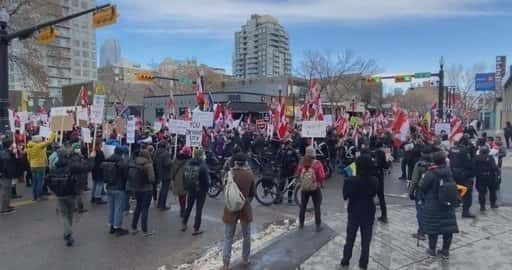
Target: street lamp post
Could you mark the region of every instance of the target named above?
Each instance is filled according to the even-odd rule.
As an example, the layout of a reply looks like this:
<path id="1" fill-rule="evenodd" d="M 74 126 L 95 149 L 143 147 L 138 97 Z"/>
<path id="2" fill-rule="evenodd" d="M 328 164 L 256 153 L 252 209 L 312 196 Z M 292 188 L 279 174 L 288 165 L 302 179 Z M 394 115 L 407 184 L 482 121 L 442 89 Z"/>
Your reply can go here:
<path id="1" fill-rule="evenodd" d="M 438 103 L 439 107 L 438 113 L 440 121 L 443 121 L 444 115 L 444 90 L 445 92 L 444 85 L 444 60 L 445 59 L 441 58 L 440 63 L 440 70 L 438 75 L 439 79 L 438 99 Z"/>
<path id="2" fill-rule="evenodd" d="M 8 78 L 8 48 L 9 40 L 4 39 L 0 38 L 0 99 L 0 131 L 4 131 L 9 129 L 8 105 L 9 83 Z M 3 9 L 0 10 L 0 37 L 4 36 L 8 34 L 7 31 L 7 26 L 9 19 L 9 15 L 4 7 Z"/>

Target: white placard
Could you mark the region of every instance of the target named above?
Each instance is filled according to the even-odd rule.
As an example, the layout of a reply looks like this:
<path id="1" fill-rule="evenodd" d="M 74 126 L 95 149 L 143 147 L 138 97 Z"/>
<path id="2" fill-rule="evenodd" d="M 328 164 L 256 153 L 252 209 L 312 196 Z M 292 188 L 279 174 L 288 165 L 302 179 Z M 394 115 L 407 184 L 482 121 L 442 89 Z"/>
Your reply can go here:
<path id="1" fill-rule="evenodd" d="M 14 112 L 12 110 L 8 109 L 8 115 L 9 121 L 10 131 L 14 133 L 15 131 L 15 125 Z"/>
<path id="2" fill-rule="evenodd" d="M 190 125 L 190 121 L 178 120 L 174 119 L 170 119 L 169 122 L 169 131 L 171 134 L 186 135 L 187 133 L 187 129 L 188 129 Z"/>
<path id="3" fill-rule="evenodd" d="M 160 121 L 155 121 L 154 124 L 154 131 L 157 132 L 161 130 L 162 128 L 162 122 Z"/>
<path id="4" fill-rule="evenodd" d="M 27 112 L 18 112 L 16 113 L 20 121 L 20 122 L 24 123 L 28 122 L 29 118 L 29 113 Z"/>
<path id="5" fill-rule="evenodd" d="M 303 138 L 325 138 L 326 136 L 326 123 L 323 121 L 303 121 L 302 124 L 302 130 L 301 134 Z"/>
<path id="6" fill-rule="evenodd" d="M 40 115 L 40 119 L 43 123 L 47 124 L 48 122 L 48 115 L 44 113 L 41 113 Z"/>
<path id="7" fill-rule="evenodd" d="M 186 140 L 186 144 L 191 147 L 200 147 L 201 145 L 202 125 L 200 122 L 196 122 L 192 121 L 190 124 L 189 128 L 187 129 Z"/>
<path id="8" fill-rule="evenodd" d="M 96 124 L 100 124 L 103 122 L 104 114 L 105 96 L 103 95 L 95 95 L 94 97 L 94 101 L 91 114 L 91 122 L 95 123 Z"/>
<path id="9" fill-rule="evenodd" d="M 49 137 L 51 133 L 51 131 L 49 127 L 44 126 L 40 126 L 39 129 L 39 136 L 43 137 L 44 138 L 49 138 Z"/>
<path id="10" fill-rule="evenodd" d="M 326 115 L 322 116 L 324 117 L 324 122 L 325 122 L 327 126 L 333 126 L 333 116 L 331 115 Z"/>
<path id="11" fill-rule="evenodd" d="M 127 122 L 127 143 L 131 144 L 135 143 L 135 122 L 132 117 L 131 116 Z"/>
<path id="12" fill-rule="evenodd" d="M 59 116 L 66 116 L 68 115 L 68 111 L 75 111 L 76 108 L 73 106 L 66 106 L 64 107 L 52 107 L 50 110 L 50 117 Z"/>
<path id="13" fill-rule="evenodd" d="M 107 160 L 109 158 L 114 154 L 115 150 L 115 146 L 113 145 L 109 145 L 103 144 L 102 149 L 104 155 Z"/>
<path id="14" fill-rule="evenodd" d="M 81 128 L 81 136 L 84 143 L 92 143 L 92 141 L 91 132 L 89 128 Z"/>
<path id="15" fill-rule="evenodd" d="M 434 130 L 436 135 L 440 135 L 442 131 L 445 131 L 447 135 L 449 135 L 451 130 L 450 124 L 448 123 L 436 123 L 434 127 Z"/>
<path id="16" fill-rule="evenodd" d="M 201 123 L 201 127 L 212 127 L 213 125 L 213 116 L 214 118 L 213 112 L 194 111 L 192 117 L 192 121 Z"/>
<path id="17" fill-rule="evenodd" d="M 39 120 L 40 122 L 40 115 L 38 114 L 34 114 L 30 116 L 30 121 L 34 123 L 38 122 Z"/>
<path id="18" fill-rule="evenodd" d="M 88 108 L 79 107 L 77 110 L 77 123 L 81 122 L 80 121 L 80 120 L 84 121 L 89 122 Z"/>

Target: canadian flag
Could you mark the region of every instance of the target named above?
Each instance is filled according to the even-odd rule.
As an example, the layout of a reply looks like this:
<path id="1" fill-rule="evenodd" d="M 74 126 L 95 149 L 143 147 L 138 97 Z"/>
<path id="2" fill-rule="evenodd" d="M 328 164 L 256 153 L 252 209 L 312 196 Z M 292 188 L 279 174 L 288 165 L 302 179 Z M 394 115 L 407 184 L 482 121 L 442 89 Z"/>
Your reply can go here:
<path id="1" fill-rule="evenodd" d="M 277 133 L 279 138 L 283 138 L 287 136 L 288 134 L 288 123 L 285 112 L 284 103 L 282 103 L 280 107 L 281 107 L 279 111 L 279 121 L 277 127 Z"/>
<path id="2" fill-rule="evenodd" d="M 226 123 L 230 126 L 228 127 L 233 127 L 234 120 L 232 114 L 232 110 L 229 106 L 227 109 L 226 107 L 225 114 L 225 119 Z"/>
<path id="3" fill-rule="evenodd" d="M 187 107 L 183 116 L 183 120 L 187 121 L 191 121 L 192 118 L 190 109 L 191 108 Z"/>
<path id="4" fill-rule="evenodd" d="M 204 104 L 205 102 L 204 95 L 204 91 L 202 83 L 201 75 L 198 73 L 196 77 L 196 100 L 198 104 Z"/>
<path id="5" fill-rule="evenodd" d="M 345 114 L 339 116 L 335 124 L 336 130 L 339 136 L 344 136 L 347 134 L 349 125 L 348 120 L 348 116 Z"/>
<path id="6" fill-rule="evenodd" d="M 393 142 L 395 147 L 398 148 L 402 145 L 401 144 L 405 142 L 408 134 L 410 130 L 409 121 L 407 114 L 407 113 L 402 110 L 398 110 L 395 114 L 394 121 L 391 128 L 393 135 Z"/>
<path id="7" fill-rule="evenodd" d="M 83 85 L 80 90 L 79 97 L 80 95 L 80 101 L 82 108 L 84 108 L 88 107 L 88 93 L 85 87 Z"/>
<path id="8" fill-rule="evenodd" d="M 463 135 L 463 129 L 461 120 L 458 117 L 454 116 L 451 121 L 450 123 L 451 129 L 449 139 L 451 143 L 458 141 Z"/>

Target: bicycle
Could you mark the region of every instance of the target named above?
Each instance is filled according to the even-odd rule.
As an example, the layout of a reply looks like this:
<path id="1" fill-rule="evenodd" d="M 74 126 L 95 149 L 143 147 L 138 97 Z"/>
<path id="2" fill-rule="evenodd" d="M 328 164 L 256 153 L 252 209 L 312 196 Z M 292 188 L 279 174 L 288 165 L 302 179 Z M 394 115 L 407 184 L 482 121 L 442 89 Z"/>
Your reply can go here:
<path id="1" fill-rule="evenodd" d="M 300 207 L 300 202 L 301 186 L 298 182 L 296 176 L 289 177 L 285 179 L 281 179 L 278 174 L 273 173 L 273 177 L 263 177 L 257 181 L 256 186 L 256 192 L 255 196 L 257 201 L 261 204 L 265 206 L 270 206 L 278 200 L 286 196 L 289 191 L 292 191 L 295 204 Z M 283 191 L 279 191 L 279 180 L 288 182 L 288 184 L 284 187 Z M 275 169 L 274 169 L 273 172 L 280 171 Z"/>

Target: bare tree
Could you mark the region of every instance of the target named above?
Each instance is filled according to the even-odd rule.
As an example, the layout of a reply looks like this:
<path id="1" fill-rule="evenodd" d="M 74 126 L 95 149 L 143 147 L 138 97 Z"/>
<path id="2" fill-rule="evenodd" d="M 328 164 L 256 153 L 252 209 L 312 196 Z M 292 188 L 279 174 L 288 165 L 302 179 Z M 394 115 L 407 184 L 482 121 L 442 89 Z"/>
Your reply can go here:
<path id="1" fill-rule="evenodd" d="M 460 65 L 452 65 L 447 69 L 446 73 L 447 85 L 455 87 L 455 93 L 459 95 L 462 102 L 453 104 L 454 105 L 454 109 L 460 113 L 471 112 L 478 110 L 478 102 L 481 98 L 481 94 L 475 92 L 475 77 L 476 73 L 483 72 L 485 69 L 485 64 L 476 64 L 471 67 L 467 68 L 459 64 Z"/>
<path id="2" fill-rule="evenodd" d="M 46 56 L 42 45 L 38 44 L 33 37 L 26 37 L 25 39 L 13 41 L 11 44 L 8 57 L 9 59 L 9 65 L 14 70 L 20 73 L 20 75 L 30 81 L 32 86 L 38 90 L 47 90 L 47 73 L 43 64 Z M 10 17 L 7 32 L 14 32 L 37 24 L 50 19 L 62 16 L 62 11 L 59 0 L 0 0 L 0 9 L 5 8 Z M 54 51 L 61 53 L 57 46 Z"/>
<path id="3" fill-rule="evenodd" d="M 365 87 L 362 77 L 376 73 L 379 69 L 375 61 L 355 55 L 352 51 L 348 50 L 337 52 L 327 51 L 309 51 L 305 52 L 303 60 L 299 64 L 298 68 L 296 72 L 298 76 L 302 77 L 308 80 L 316 79 L 319 83 L 321 93 L 327 98 L 329 103 L 336 104 L 351 99 L 356 92 Z M 363 101 L 368 102 L 371 98 L 371 93 L 363 93 L 359 92 L 358 94 Z"/>

